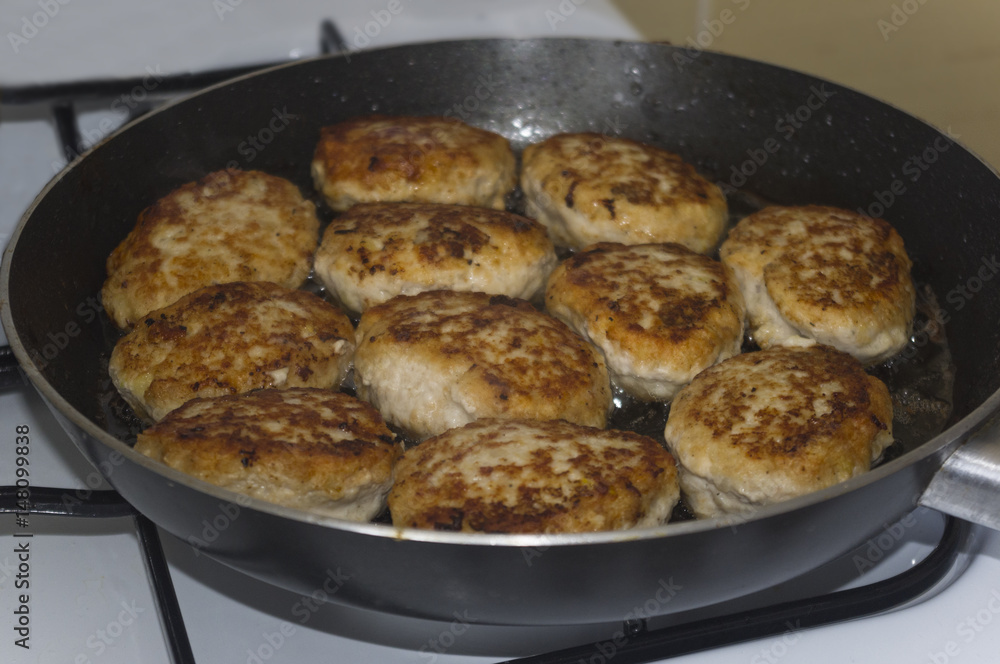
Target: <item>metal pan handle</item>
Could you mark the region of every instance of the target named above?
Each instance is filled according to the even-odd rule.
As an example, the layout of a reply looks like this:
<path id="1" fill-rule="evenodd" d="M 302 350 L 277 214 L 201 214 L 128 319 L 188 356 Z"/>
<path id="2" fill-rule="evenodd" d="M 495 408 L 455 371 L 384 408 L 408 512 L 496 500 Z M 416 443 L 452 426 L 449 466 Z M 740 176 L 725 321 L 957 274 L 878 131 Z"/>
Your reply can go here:
<path id="1" fill-rule="evenodd" d="M 1000 416 L 995 416 L 978 430 L 945 461 L 941 468 L 934 476 L 919 500 L 918 504 L 1000 531 Z"/>

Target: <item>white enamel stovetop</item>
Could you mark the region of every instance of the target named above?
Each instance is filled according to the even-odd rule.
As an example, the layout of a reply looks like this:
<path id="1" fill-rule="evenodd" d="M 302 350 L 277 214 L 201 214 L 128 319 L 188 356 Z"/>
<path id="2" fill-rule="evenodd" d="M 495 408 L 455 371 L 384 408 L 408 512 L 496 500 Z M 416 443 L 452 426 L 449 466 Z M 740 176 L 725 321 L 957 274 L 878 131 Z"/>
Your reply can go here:
<path id="1" fill-rule="evenodd" d="M 320 18 L 334 18 L 350 43 L 372 48 L 409 42 L 468 37 L 582 36 L 635 39 L 640 33 L 604 0 L 437 1 L 381 0 L 280 3 L 257 0 L 179 0 L 161 3 L 119 0 L 5 0 L 0 9 L 0 85 L 197 70 L 315 55 Z M 210 664 L 313 662 L 490 662 L 589 640 L 594 632 L 587 628 L 502 630 L 457 620 L 450 624 L 400 620 L 334 607 L 305 610 L 300 597 L 258 583 L 196 554 L 189 546 L 163 537 L 196 660 Z M 27 529 L 17 526 L 11 515 L 0 516 L 0 662 L 22 664 L 161 664 L 169 661 L 130 521 L 84 521 L 33 516 Z M 697 664 L 780 662 L 983 663 L 1000 661 L 1000 536 L 982 531 L 967 571 L 942 592 L 920 604 L 893 613 L 811 630 L 790 630 L 779 636 L 682 657 L 672 661 Z M 33 485 L 78 488 L 98 485 L 98 477 L 74 449 L 30 388 L 0 394 L 0 485 L 13 485 L 16 426 L 28 426 L 31 437 L 30 466 Z M 2 107 L 0 119 L 0 243 L 5 244 L 21 213 L 62 162 L 51 125 L 39 109 Z M 860 560 L 878 560 L 873 574 L 889 575 L 910 566 L 928 552 L 942 523 L 935 513 L 919 512 L 860 553 Z M 29 594 L 30 650 L 16 646 L 21 594 Z M 83 116 L 84 135 L 96 140 L 107 133 L 108 108 Z M 18 532 L 32 531 L 28 576 L 20 571 Z M 838 583 L 857 583 L 850 560 L 837 568 Z M 584 661 L 598 663 L 615 660 L 614 652 L 594 650 Z M 368 27 L 369 44 L 358 36 Z"/>

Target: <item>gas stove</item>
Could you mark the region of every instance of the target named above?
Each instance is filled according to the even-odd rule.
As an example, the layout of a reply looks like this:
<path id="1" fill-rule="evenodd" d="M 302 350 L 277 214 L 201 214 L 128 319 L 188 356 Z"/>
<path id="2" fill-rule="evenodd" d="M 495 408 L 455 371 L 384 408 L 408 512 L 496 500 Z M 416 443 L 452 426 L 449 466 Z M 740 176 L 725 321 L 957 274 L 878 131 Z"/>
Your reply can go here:
<path id="1" fill-rule="evenodd" d="M 708 664 L 719 662 L 988 662 L 1000 651 L 1000 535 L 921 508 L 885 528 L 853 552 L 798 579 L 749 597 L 688 613 L 613 624 L 558 627 L 506 627 L 483 625 L 458 611 L 450 623 L 408 619 L 339 606 L 270 586 L 225 567 L 153 526 L 119 499 L 73 446 L 33 389 L 15 375 L 0 397 L 2 505 L 14 512 L 0 517 L 0 661 L 20 663 L 271 663 L 307 661 L 496 662 L 518 657 L 537 662 L 675 661 Z M 637 39 L 640 35 L 610 4 L 595 0 L 412 3 L 408 0 L 375 0 L 263 6 L 242 0 L 183 0 L 161 10 L 110 0 L 78 6 L 62 0 L 7 3 L 1 19 L 7 42 L 0 68 L 0 238 L 5 242 L 34 195 L 77 153 L 162 101 L 248 68 L 315 55 L 324 50 L 352 51 L 411 42 L 454 38 L 562 36 Z M 32 511 L 18 511 L 18 467 L 29 467 Z"/>

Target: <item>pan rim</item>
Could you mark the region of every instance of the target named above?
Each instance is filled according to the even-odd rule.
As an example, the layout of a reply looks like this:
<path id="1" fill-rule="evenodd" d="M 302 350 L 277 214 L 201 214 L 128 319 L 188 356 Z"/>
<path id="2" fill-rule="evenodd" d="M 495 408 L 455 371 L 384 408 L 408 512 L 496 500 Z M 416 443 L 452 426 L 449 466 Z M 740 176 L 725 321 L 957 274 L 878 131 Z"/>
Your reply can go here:
<path id="1" fill-rule="evenodd" d="M 270 503 L 213 485 L 149 459 L 103 429 L 69 404 L 44 376 L 24 347 L 10 309 L 10 266 L 22 232 L 38 206 L 62 180 L 92 154 L 139 123 L 223 87 L 283 69 L 317 61 L 344 58 L 348 54 L 333 54 L 301 59 L 276 65 L 227 80 L 170 101 L 151 112 L 124 125 L 87 150 L 46 184 L 21 216 L 4 251 L 0 280 L 0 318 L 15 356 L 27 377 L 49 406 L 72 423 L 82 433 L 144 468 L 193 490 L 258 511 L 303 523 L 379 538 L 451 545 L 529 547 L 594 545 L 636 540 L 660 539 L 716 530 L 764 520 L 811 506 L 859 489 L 936 455 L 941 455 L 939 462 L 991 416 L 1000 410 L 1000 388 L 964 417 L 918 447 L 875 469 L 825 489 L 760 508 L 747 517 L 719 517 L 666 524 L 647 528 L 589 533 L 531 534 L 496 534 L 437 531 L 349 521 Z M 510 44 L 602 42 L 630 47 L 652 45 L 647 42 L 611 39 L 543 37 L 526 39 L 448 40 L 389 46 L 350 55 L 359 58 L 381 51 L 443 45 L 490 42 L 496 45 Z M 797 73 L 815 80 L 825 80 L 814 75 L 756 60 L 712 52 L 727 59 L 753 62 L 765 67 Z M 958 144 L 999 178 L 998 171 L 965 145 Z M 922 119 L 879 99 L 879 103 L 912 117 L 936 131 L 941 131 Z"/>

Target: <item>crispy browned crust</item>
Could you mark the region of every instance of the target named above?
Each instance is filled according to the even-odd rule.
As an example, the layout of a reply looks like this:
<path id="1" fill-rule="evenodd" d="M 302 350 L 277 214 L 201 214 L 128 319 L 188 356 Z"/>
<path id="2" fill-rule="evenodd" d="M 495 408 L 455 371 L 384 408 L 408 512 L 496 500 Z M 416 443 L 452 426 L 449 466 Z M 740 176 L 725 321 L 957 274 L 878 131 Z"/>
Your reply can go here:
<path id="1" fill-rule="evenodd" d="M 742 342 L 744 311 L 743 299 L 730 271 L 720 263 L 677 244 L 626 245 L 600 242 L 581 250 L 560 264 L 551 275 L 546 293 L 546 307 L 603 350 L 613 376 L 627 390 L 641 398 L 659 398 L 664 394 L 631 389 L 631 379 L 684 384 L 699 371 L 738 352 Z"/>
<path id="2" fill-rule="evenodd" d="M 865 373 L 861 364 L 851 356 L 826 346 L 818 345 L 806 348 L 776 348 L 737 356 L 703 371 L 673 401 L 664 436 L 683 470 L 709 480 L 722 490 L 758 505 L 825 488 L 865 471 L 892 440 L 892 402 L 887 388 L 881 381 Z"/>
<path id="3" fill-rule="evenodd" d="M 594 133 L 557 134 L 524 149 L 521 183 L 531 215 L 549 227 L 555 243 L 578 248 L 601 240 L 634 244 L 657 242 L 677 242 L 703 254 L 715 247 L 727 223 L 727 205 L 721 190 L 698 173 L 695 168 L 671 152 L 624 138 L 609 137 Z"/>
<path id="4" fill-rule="evenodd" d="M 654 440 L 628 432 L 593 429 L 561 421 L 481 420 L 436 436 L 407 451 L 397 465 L 397 479 L 388 499 L 395 526 L 471 532 L 506 533 L 547 533 L 609 530 L 664 523 L 680 496 L 673 457 Z"/>
<path id="5" fill-rule="evenodd" d="M 325 232 L 315 259 L 315 271 L 320 280 L 352 310 L 361 311 L 401 293 L 412 294 L 426 290 L 446 289 L 483 292 L 529 298 L 541 289 L 548 273 L 556 263 L 555 251 L 544 227 L 532 220 L 509 212 L 478 207 L 421 203 L 372 203 L 355 205 L 332 222 Z"/>
<path id="6" fill-rule="evenodd" d="M 504 209 L 504 195 L 516 186 L 516 162 L 507 140 L 500 135 L 470 126 L 452 118 L 369 115 L 322 128 L 312 165 L 315 184 L 333 210 L 344 210 L 357 202 L 408 201 L 472 205 Z"/>
<path id="7" fill-rule="evenodd" d="M 392 479 L 392 469 L 403 449 L 376 410 L 367 403 L 336 391 L 310 388 L 296 388 L 285 390 L 262 390 L 246 395 L 194 399 L 138 435 L 136 450 L 171 467 L 208 482 L 279 504 L 307 509 L 331 501 L 346 501 L 372 490 L 385 494 Z"/>
<path id="8" fill-rule="evenodd" d="M 752 279 L 763 281 L 767 293 L 780 313 L 802 335 L 858 355 L 863 361 L 880 360 L 894 351 L 891 347 L 870 359 L 854 348 L 863 348 L 881 335 L 893 330 L 897 341 L 895 350 L 905 344 L 915 312 L 915 292 L 910 275 L 911 263 L 900 235 L 884 220 L 871 218 L 838 208 L 816 205 L 796 207 L 768 207 L 744 219 L 733 229 L 720 250 L 721 259 Z M 773 340 L 763 333 L 757 341 L 764 347 L 770 346 Z M 751 310 L 751 328 L 759 326 L 758 316 Z"/>
<path id="9" fill-rule="evenodd" d="M 450 424 L 454 426 L 485 417 L 563 419 L 585 425 L 603 427 L 611 404 L 610 383 L 605 363 L 599 352 L 560 321 L 534 309 L 528 302 L 504 296 L 446 291 L 431 291 L 412 296 L 400 296 L 366 311 L 358 324 L 355 377 L 360 395 L 377 405 L 389 421 L 421 438 L 441 432 L 448 426 L 420 424 L 421 418 L 435 414 L 423 411 L 402 415 L 410 407 L 399 402 L 405 393 L 439 391 L 435 408 L 457 407 L 466 419 Z M 419 374 L 402 369 L 410 366 Z"/>
<path id="10" fill-rule="evenodd" d="M 339 309 L 306 291 L 288 289 L 267 282 L 236 282 L 203 288 L 162 309 L 153 312 L 115 345 L 108 369 L 117 388 L 140 415 L 156 420 L 191 398 L 243 393 L 266 387 L 332 387 L 344 379 L 354 345 L 351 320 Z"/>
<path id="11" fill-rule="evenodd" d="M 291 288 L 299 287 L 308 276 L 312 255 L 317 245 L 319 224 L 313 204 L 303 199 L 298 189 L 289 181 L 257 171 L 224 170 L 211 173 L 199 181 L 183 185 L 141 212 L 135 227 L 107 259 L 108 276 L 102 291 L 102 300 L 108 314 L 119 327 L 127 328 L 154 309 L 159 309 L 204 286 L 234 281 L 269 281 Z"/>

